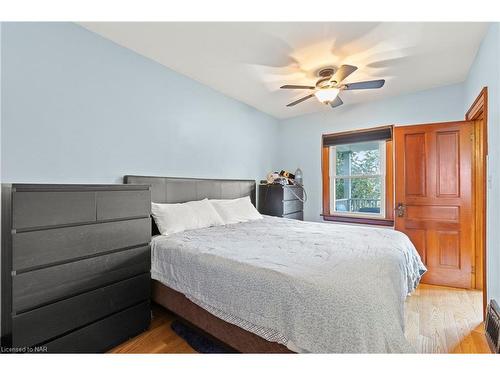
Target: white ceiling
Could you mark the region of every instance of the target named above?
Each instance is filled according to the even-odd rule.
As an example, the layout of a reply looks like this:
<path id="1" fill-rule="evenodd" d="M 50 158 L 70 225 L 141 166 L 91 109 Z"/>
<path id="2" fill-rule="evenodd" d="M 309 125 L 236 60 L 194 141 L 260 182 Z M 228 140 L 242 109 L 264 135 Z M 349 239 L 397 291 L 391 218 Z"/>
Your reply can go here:
<path id="1" fill-rule="evenodd" d="M 383 78 L 387 81 L 383 89 L 345 92 L 341 94 L 345 105 L 461 82 L 465 79 L 487 27 L 487 23 L 362 23 L 358 22 L 310 23 L 191 23 L 93 22 L 80 24 L 86 28 L 155 61 L 277 118 L 287 118 L 307 113 L 329 110 L 336 110 L 319 103 L 315 97 L 292 108 L 285 107 L 287 103 L 306 95 L 307 91 L 278 89 L 283 84 L 315 84 L 318 69 L 325 66 L 337 66 L 347 64 L 358 66 L 358 70 L 346 79 L 346 83 L 366 80 Z"/>

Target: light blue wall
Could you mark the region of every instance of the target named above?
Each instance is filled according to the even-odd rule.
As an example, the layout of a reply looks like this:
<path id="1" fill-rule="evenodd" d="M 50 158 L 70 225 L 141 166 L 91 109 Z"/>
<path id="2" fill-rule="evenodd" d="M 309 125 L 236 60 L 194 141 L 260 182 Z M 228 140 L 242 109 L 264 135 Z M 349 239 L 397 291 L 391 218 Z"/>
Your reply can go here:
<path id="1" fill-rule="evenodd" d="M 468 77 L 464 84 L 464 104 L 463 109 L 465 113 L 484 86 L 488 86 L 488 141 L 489 145 L 488 168 L 488 175 L 487 232 L 487 281 L 489 297 L 500 301 L 500 222 L 500 157 L 499 153 L 500 145 L 500 116 L 499 111 L 500 101 L 500 28 L 498 23 L 493 23 L 483 41 L 472 66 Z"/>
<path id="2" fill-rule="evenodd" d="M 322 210 L 321 197 L 322 193 L 321 178 L 321 134 L 338 132 L 385 125 L 409 125 L 432 122 L 462 120 L 464 116 L 463 105 L 463 94 L 462 85 L 458 84 L 362 104 L 342 106 L 330 111 L 312 114 L 281 121 L 280 126 L 280 140 L 288 146 L 280 148 L 277 163 L 278 167 L 294 171 L 299 166 L 304 174 L 304 183 L 308 196 L 304 213 L 306 220 L 321 221 L 320 214 Z"/>
<path id="3" fill-rule="evenodd" d="M 278 125 L 277 120 L 181 75 L 72 23 L 3 23 L 2 50 L 2 113 L 1 168 L 3 182 L 90 183 L 119 183 L 123 174 L 150 174 L 155 175 L 242 178 L 261 179 L 273 166 L 273 147 Z"/>

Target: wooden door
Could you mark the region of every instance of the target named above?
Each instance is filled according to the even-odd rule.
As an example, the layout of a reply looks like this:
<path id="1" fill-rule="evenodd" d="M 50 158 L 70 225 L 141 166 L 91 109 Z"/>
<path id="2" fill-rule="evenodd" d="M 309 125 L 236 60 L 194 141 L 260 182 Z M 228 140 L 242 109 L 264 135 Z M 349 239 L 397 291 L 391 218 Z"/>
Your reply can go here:
<path id="1" fill-rule="evenodd" d="M 398 127 L 394 131 L 395 147 L 395 200 L 396 204 L 395 217 L 395 228 L 407 234 L 417 249 L 428 270 L 421 282 L 432 284 L 465 288 L 472 288 L 472 268 L 474 253 L 474 232 L 472 182 L 472 154 L 474 123 L 470 121 L 455 122 Z"/>

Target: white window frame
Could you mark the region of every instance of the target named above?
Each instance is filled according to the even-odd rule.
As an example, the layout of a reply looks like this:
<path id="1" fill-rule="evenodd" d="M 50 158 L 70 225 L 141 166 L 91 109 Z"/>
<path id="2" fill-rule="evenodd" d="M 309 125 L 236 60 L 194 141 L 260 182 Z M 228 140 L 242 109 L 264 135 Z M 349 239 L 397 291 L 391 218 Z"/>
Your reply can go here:
<path id="1" fill-rule="evenodd" d="M 332 215 L 343 216 L 369 218 L 385 218 L 386 194 L 386 141 L 378 141 L 379 145 L 380 165 L 380 174 L 366 175 L 336 175 L 336 146 L 330 146 L 330 164 L 330 197 L 334 197 L 330 201 L 330 212 Z M 380 204 L 380 213 L 363 213 L 344 211 L 336 211 L 336 179 L 340 178 L 346 179 L 361 178 L 381 178 L 381 186 L 380 193 L 381 191 Z M 351 144 L 362 143 L 369 143 L 367 142 L 357 142 Z"/>

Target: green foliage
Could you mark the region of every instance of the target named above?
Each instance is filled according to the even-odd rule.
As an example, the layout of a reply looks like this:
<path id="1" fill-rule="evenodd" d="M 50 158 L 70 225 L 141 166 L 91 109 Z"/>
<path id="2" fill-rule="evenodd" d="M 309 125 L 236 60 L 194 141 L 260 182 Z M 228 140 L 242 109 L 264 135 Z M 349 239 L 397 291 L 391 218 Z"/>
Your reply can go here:
<path id="1" fill-rule="evenodd" d="M 336 157 L 336 170 L 338 175 L 338 171 L 342 171 L 342 166 L 346 164 L 350 153 L 346 152 L 337 152 Z M 342 179 L 337 179 L 336 182 L 335 186 L 336 192 L 336 197 L 337 199 L 341 199 L 346 198 L 346 194 L 345 193 L 344 188 L 346 184 L 346 180 Z"/>
<path id="2" fill-rule="evenodd" d="M 379 150 L 372 150 L 336 152 L 336 169 L 338 175 L 353 175 L 358 176 L 380 174 L 380 155 Z M 344 199 L 348 198 L 349 180 L 351 184 L 351 198 L 374 199 L 380 199 L 381 195 L 381 182 L 379 177 L 367 178 L 337 179 L 335 186 L 337 199 Z M 351 162 L 351 173 L 347 169 L 349 158 Z"/>

